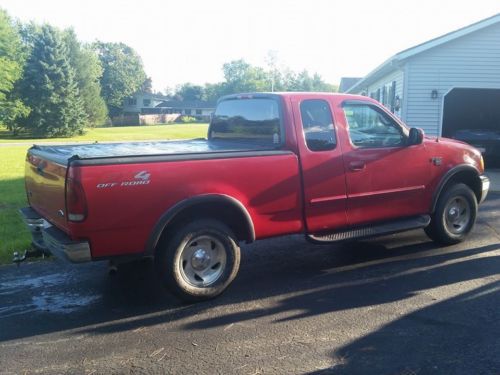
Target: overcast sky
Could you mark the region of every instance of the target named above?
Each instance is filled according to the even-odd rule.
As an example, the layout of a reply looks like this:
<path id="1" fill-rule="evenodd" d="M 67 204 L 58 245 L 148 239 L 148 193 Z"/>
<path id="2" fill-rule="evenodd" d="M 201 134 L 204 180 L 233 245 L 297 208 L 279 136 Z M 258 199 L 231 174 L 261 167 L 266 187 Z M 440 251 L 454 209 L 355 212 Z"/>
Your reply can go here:
<path id="1" fill-rule="evenodd" d="M 424 41 L 496 14 L 500 12 L 500 0 L 453 1 L 449 0 L 364 0 L 310 0 L 306 1 L 266 0 L 183 0 L 179 1 L 163 0 L 132 1 L 126 0 L 0 0 L 0 6 L 8 11 L 10 15 L 23 21 L 47 22 L 60 28 L 73 27 L 81 40 L 121 41 L 133 47 L 142 57 L 147 75 L 152 76 L 154 89 L 161 90 L 187 81 L 198 84 L 220 81 L 222 63 L 241 58 L 264 67 L 268 51 L 276 51 L 280 63 L 297 71 L 305 69 L 319 73 L 327 82 L 338 83 L 341 76 L 363 76 L 393 54 Z"/>

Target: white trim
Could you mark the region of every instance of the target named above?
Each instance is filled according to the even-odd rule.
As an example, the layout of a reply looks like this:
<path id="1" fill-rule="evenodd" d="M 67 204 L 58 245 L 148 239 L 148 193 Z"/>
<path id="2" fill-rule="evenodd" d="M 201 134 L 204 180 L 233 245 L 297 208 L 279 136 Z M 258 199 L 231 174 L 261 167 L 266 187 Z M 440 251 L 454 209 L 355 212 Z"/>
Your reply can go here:
<path id="1" fill-rule="evenodd" d="M 407 59 L 433 48 L 449 42 L 469 34 L 493 25 L 500 22 L 500 13 L 493 16 L 435 38 L 397 53 L 388 59 L 371 71 L 353 86 L 346 91 L 346 93 L 352 93 L 360 87 L 360 86 L 365 85 L 366 80 L 372 77 L 376 77 L 380 73 L 385 71 L 384 76 L 395 70 Z"/>
<path id="2" fill-rule="evenodd" d="M 493 16 L 480 21 L 443 35 L 398 53 L 393 57 L 397 57 L 398 60 L 403 60 L 430 49 L 469 34 L 480 30 L 493 25 L 500 22 L 500 13 Z"/>
<path id="3" fill-rule="evenodd" d="M 401 119 L 406 123 L 407 116 L 408 110 L 408 103 L 409 99 L 408 95 L 409 91 L 409 82 L 410 62 L 407 62 L 404 67 L 403 74 L 403 88 L 402 93 L 403 99 L 402 97 Z"/>

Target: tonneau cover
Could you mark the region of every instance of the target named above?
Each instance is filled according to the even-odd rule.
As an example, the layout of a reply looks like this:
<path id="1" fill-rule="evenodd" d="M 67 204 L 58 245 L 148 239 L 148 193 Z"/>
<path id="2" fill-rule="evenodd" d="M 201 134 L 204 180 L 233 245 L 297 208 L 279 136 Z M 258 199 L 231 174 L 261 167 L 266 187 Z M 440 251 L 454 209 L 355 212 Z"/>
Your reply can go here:
<path id="1" fill-rule="evenodd" d="M 58 145 L 36 145 L 32 147 L 31 152 L 40 155 L 47 159 L 66 166 L 69 159 L 81 159 L 108 158 L 141 156 L 156 155 L 179 155 L 221 152 L 227 152 L 269 150 L 269 146 L 260 146 L 253 143 L 234 142 L 218 140 L 219 141 L 211 141 L 204 139 L 194 139 L 190 140 L 183 140 L 151 142 L 100 143 L 86 144 Z"/>

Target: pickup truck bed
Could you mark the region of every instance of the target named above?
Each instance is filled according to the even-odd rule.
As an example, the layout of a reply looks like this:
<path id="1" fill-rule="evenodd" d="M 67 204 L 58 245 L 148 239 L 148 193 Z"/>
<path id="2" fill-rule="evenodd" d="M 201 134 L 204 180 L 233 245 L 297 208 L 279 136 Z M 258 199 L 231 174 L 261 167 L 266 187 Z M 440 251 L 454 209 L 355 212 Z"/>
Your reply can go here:
<path id="1" fill-rule="evenodd" d="M 30 152 L 45 158 L 45 159 L 65 166 L 69 160 L 84 160 L 109 159 L 120 160 L 127 157 L 127 162 L 131 162 L 131 158 L 143 156 L 161 156 L 174 155 L 178 158 L 183 157 L 191 158 L 195 154 L 203 154 L 203 157 L 210 157 L 207 154 L 213 153 L 218 154 L 231 152 L 254 151 L 259 151 L 270 150 L 269 146 L 261 145 L 254 143 L 238 142 L 234 142 L 222 140 L 212 141 L 205 139 L 194 139 L 190 140 L 149 142 L 109 143 L 80 144 L 51 146 L 36 145 L 32 147 Z"/>

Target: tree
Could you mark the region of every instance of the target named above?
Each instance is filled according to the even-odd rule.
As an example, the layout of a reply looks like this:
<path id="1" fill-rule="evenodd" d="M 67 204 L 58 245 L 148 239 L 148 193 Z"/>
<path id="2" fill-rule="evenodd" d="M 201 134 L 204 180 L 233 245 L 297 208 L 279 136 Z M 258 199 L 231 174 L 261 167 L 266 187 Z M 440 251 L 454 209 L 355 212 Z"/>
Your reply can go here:
<path id="1" fill-rule="evenodd" d="M 147 77 L 143 83 L 142 84 L 140 90 L 141 91 L 143 92 L 153 94 L 152 81 L 151 77 Z"/>
<path id="2" fill-rule="evenodd" d="M 130 47 L 122 43 L 112 43 L 96 42 L 93 47 L 97 53 L 103 68 L 103 73 L 101 80 L 102 93 L 111 115 L 115 115 L 120 113 L 122 108 L 124 99 L 131 96 L 141 88 L 147 77 L 144 71 L 142 60 L 138 54 Z"/>
<path id="3" fill-rule="evenodd" d="M 204 89 L 203 87 L 198 85 L 194 85 L 190 83 L 185 83 L 185 84 L 178 86 L 175 95 L 176 99 L 181 100 L 203 100 L 204 94 Z"/>
<path id="4" fill-rule="evenodd" d="M 269 85 L 265 71 L 259 67 L 255 67 L 240 59 L 223 64 L 223 71 L 226 82 L 225 83 L 225 90 L 227 94 L 241 92 L 256 92 L 269 91 Z"/>
<path id="5" fill-rule="evenodd" d="M 24 61 L 23 49 L 20 36 L 6 12 L 0 9 L 0 123 L 5 125 L 16 134 L 18 130 L 17 120 L 28 115 L 29 110 L 19 98 L 14 90 L 16 82 L 21 78 Z"/>
<path id="6" fill-rule="evenodd" d="M 72 29 L 64 30 L 64 40 L 68 48 L 69 52 L 70 63 L 74 69 L 75 73 L 75 78 L 79 91 L 81 97 L 83 101 L 84 110 L 87 116 L 87 126 L 93 127 L 97 125 L 102 125 L 106 120 L 108 112 L 106 104 L 101 95 L 101 90 L 100 79 L 104 73 L 99 59 L 93 50 L 87 46 L 82 46 Z"/>
<path id="7" fill-rule="evenodd" d="M 71 66 L 69 52 L 60 31 L 49 25 L 43 25 L 33 37 L 33 47 L 25 66 L 24 75 L 20 85 L 20 90 L 22 98 L 31 109 L 29 116 L 21 122 L 22 126 L 32 131 L 35 136 L 69 136 L 82 132 L 87 120 L 82 99 L 79 95 L 74 68 Z"/>
<path id="8" fill-rule="evenodd" d="M 215 101 L 226 93 L 226 88 L 224 83 L 214 83 L 216 84 L 206 83 L 203 89 L 204 93 L 203 96 L 203 100 L 208 101 Z"/>

